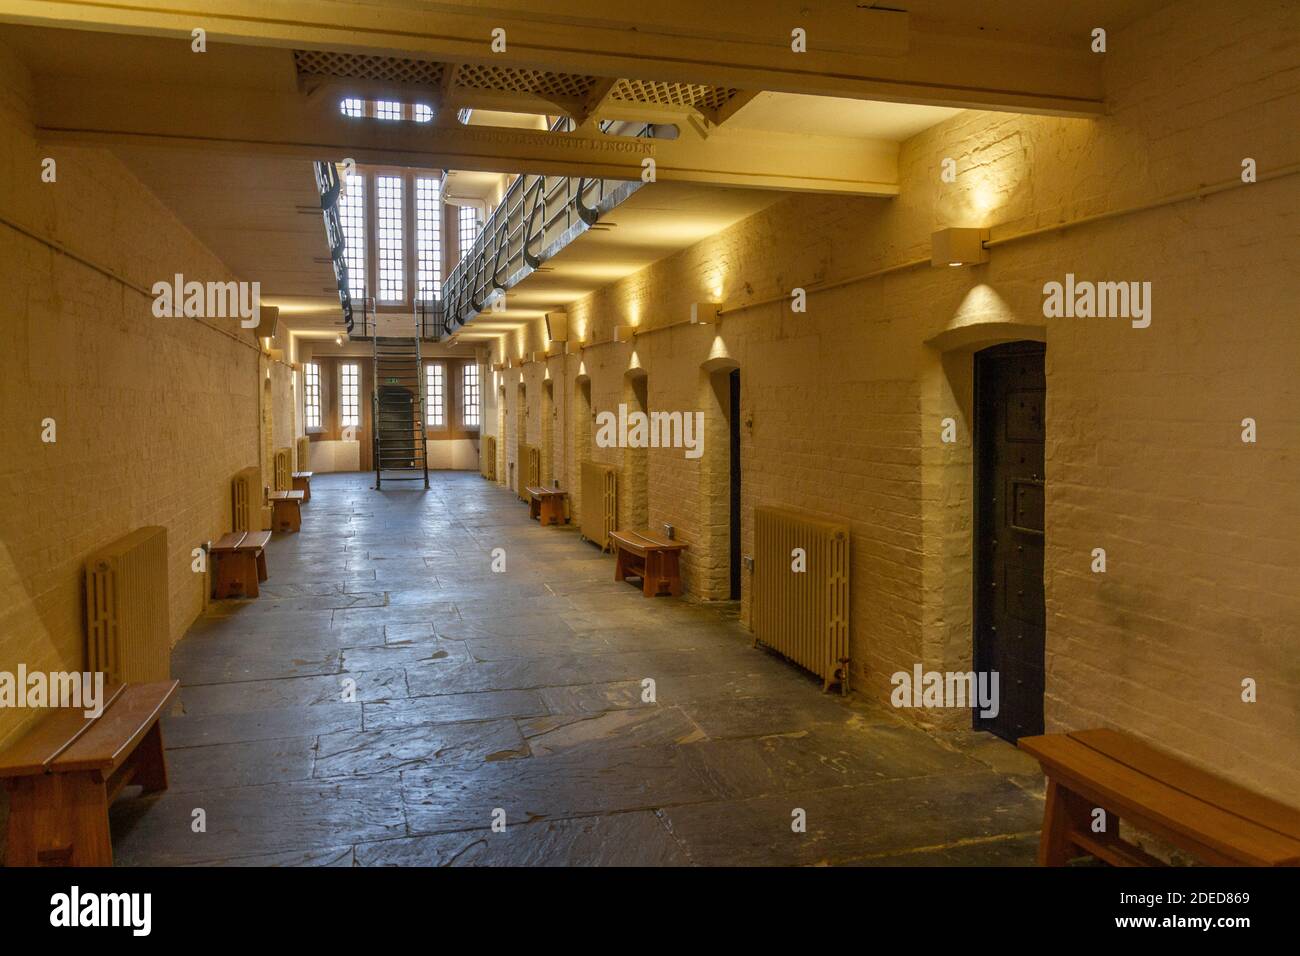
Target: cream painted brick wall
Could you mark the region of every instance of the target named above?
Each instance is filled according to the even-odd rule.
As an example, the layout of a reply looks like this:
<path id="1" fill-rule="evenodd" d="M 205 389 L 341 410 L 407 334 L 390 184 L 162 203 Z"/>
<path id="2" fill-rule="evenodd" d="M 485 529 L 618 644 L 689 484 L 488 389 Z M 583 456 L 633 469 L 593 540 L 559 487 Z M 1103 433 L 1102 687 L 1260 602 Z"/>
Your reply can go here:
<path id="1" fill-rule="evenodd" d="M 1171 6 L 1111 36 L 1105 69 L 1110 115 L 1095 121 L 967 112 L 918 135 L 900 151 L 901 196 L 891 201 L 798 195 L 569 306 L 571 325 L 599 344 L 549 364 L 558 389 L 571 396 L 577 374 L 590 375 L 593 411 L 616 409 L 633 363 L 647 372 L 650 409 L 707 410 L 700 366 L 718 355 L 738 360 L 743 382 L 743 551 L 750 552 L 753 506 L 777 504 L 845 519 L 853 529 L 852 648 L 855 685 L 866 695 L 887 700 L 890 674 L 913 666 L 970 668 L 971 350 L 1012 337 L 1045 337 L 1047 344 L 1047 718 L 1049 730 L 1117 726 L 1293 803 L 1300 792 L 1300 413 L 1297 248 L 1300 189 L 1294 176 L 995 248 L 989 265 L 970 269 L 915 269 L 812 296 L 805 316 L 781 304 L 753 308 L 712 327 L 678 327 L 639 335 L 631 345 L 608 344 L 614 327 L 638 317 L 645 331 L 681 321 L 717 288 L 730 307 L 929 255 L 930 233 L 947 225 L 994 226 L 996 237 L 1145 203 L 1238 176 L 1243 157 L 1255 157 L 1262 173 L 1300 161 L 1300 82 L 1280 25 L 1295 24 L 1297 6 L 1276 1 L 1226 5 L 1199 1 Z M 672 522 L 691 547 L 683 566 L 688 590 L 714 596 L 725 566 L 725 537 L 710 536 L 720 511 L 704 465 L 667 448 L 647 453 L 650 523 Z M 1152 282 L 1153 326 L 1137 331 L 1121 320 L 1042 318 L 1042 285 L 1070 271 L 1082 279 Z M 577 490 L 576 423 L 560 420 L 569 452 L 556 477 Z M 542 348 L 539 327 L 506 343 L 514 355 Z M 939 421 L 950 415 L 960 423 L 957 446 L 939 443 Z M 1106 547 L 1111 569 L 1104 577 L 1088 571 L 1091 548 Z M 1260 444 L 1242 445 L 1239 422 L 1249 415 L 1260 422 Z M 921 721 L 964 722 L 961 713 L 904 712 Z M 1258 704 L 1239 701 L 1244 676 L 1260 681 Z M 944 157 L 958 160 L 958 183 L 938 179 Z M 592 448 L 592 458 L 622 465 L 625 451 Z M 514 403 L 519 369 L 496 374 Z M 727 454 L 712 430 L 706 456 Z"/>
<path id="2" fill-rule="evenodd" d="M 6 289 L 4 347 L 0 351 L 0 450 L 0 670 L 14 671 L 20 662 L 35 670 L 84 668 L 83 571 L 85 556 L 140 525 L 164 525 L 168 530 L 171 640 L 177 641 L 204 606 L 205 578 L 192 572 L 190 550 L 230 529 L 230 476 L 259 459 L 259 355 L 246 331 L 240 342 L 191 320 L 153 318 L 151 299 L 11 228 L 0 224 L 0 280 Z M 230 279 L 229 270 L 107 151 L 37 147 L 30 124 L 31 81 L 9 52 L 0 47 L 0 216 L 146 287 L 177 272 L 200 281 Z M 272 364 L 277 444 L 290 444 L 293 431 L 288 369 Z M 0 709 L 0 748 L 37 714 Z M 40 183 L 40 159 L 48 155 L 57 159 L 57 183 Z M 40 422 L 47 416 L 57 421 L 57 443 L 42 444 Z"/>

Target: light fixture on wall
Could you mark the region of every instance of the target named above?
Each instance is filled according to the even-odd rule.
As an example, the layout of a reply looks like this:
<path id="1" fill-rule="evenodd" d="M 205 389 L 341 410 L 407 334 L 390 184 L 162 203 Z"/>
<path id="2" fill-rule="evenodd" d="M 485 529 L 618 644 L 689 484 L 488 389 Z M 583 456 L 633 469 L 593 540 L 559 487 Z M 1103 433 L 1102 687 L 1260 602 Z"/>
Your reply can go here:
<path id="1" fill-rule="evenodd" d="M 690 324 L 711 325 L 718 323 L 719 302 L 705 302 L 703 303 L 692 303 L 690 307 Z"/>
<path id="2" fill-rule="evenodd" d="M 340 335 L 336 335 L 335 339 L 335 343 L 337 347 L 342 347 L 343 341 L 341 334 Z"/>
<path id="3" fill-rule="evenodd" d="M 983 244 L 990 238 L 990 230 L 973 228 L 949 228 L 932 233 L 932 266 L 937 267 L 947 266 L 954 267 L 984 263 L 989 260 L 989 251 Z"/>
<path id="4" fill-rule="evenodd" d="M 613 342 L 623 343 L 631 341 L 636 331 L 635 326 L 629 325 L 619 325 L 614 328 Z"/>

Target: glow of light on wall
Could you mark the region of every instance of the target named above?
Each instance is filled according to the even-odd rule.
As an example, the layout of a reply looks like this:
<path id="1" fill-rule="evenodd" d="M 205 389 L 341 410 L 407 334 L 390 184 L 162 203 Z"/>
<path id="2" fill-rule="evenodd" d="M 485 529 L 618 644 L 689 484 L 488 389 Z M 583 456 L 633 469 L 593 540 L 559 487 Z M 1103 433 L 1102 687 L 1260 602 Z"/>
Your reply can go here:
<path id="1" fill-rule="evenodd" d="M 720 335 L 715 335 L 710 347 L 709 355 L 709 359 L 725 358 L 729 358 L 730 355 L 725 343 Z"/>
<path id="2" fill-rule="evenodd" d="M 706 287 L 708 294 L 708 301 L 717 302 L 724 302 L 725 283 L 726 275 L 724 270 L 719 268 L 710 275 L 706 281 Z"/>
<path id="3" fill-rule="evenodd" d="M 641 312 L 640 303 L 635 301 L 630 303 L 628 308 L 629 324 L 636 326 L 640 325 Z"/>
<path id="4" fill-rule="evenodd" d="M 641 364 L 638 353 L 633 349 L 629 362 L 628 369 L 637 369 L 641 368 Z"/>
<path id="5" fill-rule="evenodd" d="M 987 177 L 980 180 L 971 191 L 971 201 L 973 210 L 982 215 L 989 213 L 997 205 L 997 193 L 993 185 Z"/>
<path id="6" fill-rule="evenodd" d="M 987 284 L 981 283 L 972 287 L 967 293 L 958 307 L 948 328 L 957 328 L 983 323 L 1008 323 L 1017 321 L 1015 313 L 995 290 Z"/>

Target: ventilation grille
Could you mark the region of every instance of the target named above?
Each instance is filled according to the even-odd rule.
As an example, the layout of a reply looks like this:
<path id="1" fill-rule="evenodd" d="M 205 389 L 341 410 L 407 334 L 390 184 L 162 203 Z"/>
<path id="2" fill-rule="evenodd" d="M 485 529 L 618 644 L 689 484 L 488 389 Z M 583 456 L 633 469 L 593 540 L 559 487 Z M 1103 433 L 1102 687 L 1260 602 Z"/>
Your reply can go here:
<path id="1" fill-rule="evenodd" d="M 438 86 L 442 81 L 445 68 L 442 63 L 393 57 L 332 52 L 296 50 L 293 54 L 298 75 L 328 76 L 422 86 Z"/>
<path id="2" fill-rule="evenodd" d="M 733 88 L 708 86 L 674 82 L 665 82 L 622 79 L 615 85 L 610 98 L 622 101 L 692 108 L 703 110 L 716 110 L 728 101 L 738 91 Z"/>
<path id="3" fill-rule="evenodd" d="M 302 436 L 297 439 L 297 471 L 311 471 L 311 461 L 310 450 L 311 444 L 310 439 L 306 436 Z"/>
<path id="4" fill-rule="evenodd" d="M 456 85 L 463 88 L 532 94 L 551 99 L 584 99 L 600 81 L 597 77 L 587 75 L 545 72 L 518 68 L 477 64 L 464 64 L 459 67 L 455 77 Z"/>
<path id="5" fill-rule="evenodd" d="M 86 563 L 87 667 L 90 672 L 104 672 L 106 683 L 149 682 L 170 679 L 169 595 L 167 565 L 167 535 L 164 527 L 142 527 L 90 557 Z"/>
<path id="6" fill-rule="evenodd" d="M 584 74 L 562 73 L 487 64 L 461 64 L 457 66 L 424 60 L 324 51 L 296 50 L 293 54 L 298 75 L 335 77 L 414 86 L 437 87 L 442 85 L 448 71 L 454 69 L 453 86 L 465 89 L 534 95 L 554 101 L 586 100 L 601 82 L 601 77 Z M 677 82 L 618 79 L 610 95 L 612 99 L 626 102 L 698 109 L 704 111 L 717 110 L 736 94 L 736 88 Z"/>
<path id="7" fill-rule="evenodd" d="M 588 461 L 582 463 L 579 527 L 582 537 L 597 543 L 604 550 L 609 547 L 609 534 L 617 528 L 617 474 L 615 466 Z"/>
<path id="8" fill-rule="evenodd" d="M 754 574 L 752 584 L 752 629 L 757 640 L 822 678 L 824 690 L 836 682 L 846 694 L 848 686 L 849 586 L 849 532 L 847 526 L 790 511 L 763 507 L 754 510 Z M 796 548 L 804 551 L 804 570 L 795 570 Z"/>

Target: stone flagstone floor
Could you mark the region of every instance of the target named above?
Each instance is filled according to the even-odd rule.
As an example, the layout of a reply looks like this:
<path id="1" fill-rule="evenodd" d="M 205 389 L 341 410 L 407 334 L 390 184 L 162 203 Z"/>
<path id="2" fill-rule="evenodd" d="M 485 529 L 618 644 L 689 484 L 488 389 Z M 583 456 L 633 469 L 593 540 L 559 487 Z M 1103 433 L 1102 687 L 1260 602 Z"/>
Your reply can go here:
<path id="1" fill-rule="evenodd" d="M 888 708 L 822 693 L 819 681 L 752 644 L 731 606 L 711 607 L 680 599 L 645 600 L 635 586 L 612 581 L 613 562 L 569 528 L 541 528 L 512 493 L 469 473 L 442 472 L 428 492 L 401 485 L 375 493 L 369 474 L 317 474 L 299 534 L 277 535 L 268 549 L 270 577 L 259 600 L 216 602 L 174 649 L 173 671 L 183 684 L 180 707 L 163 721 L 172 789 L 155 797 L 118 800 L 111 813 L 117 865 L 407 864 L 716 865 L 815 864 L 932 865 L 1032 865 L 1042 813 L 1042 779 L 1035 764 L 1006 743 L 982 734 L 931 735 L 899 720 Z M 506 549 L 506 573 L 490 572 L 491 550 Z M 807 833 L 791 832 L 793 809 L 806 810 Z M 641 681 L 655 679 L 657 702 L 642 703 Z M 505 811 L 505 832 L 491 829 L 497 809 Z M 195 811 L 202 809 L 207 831 L 194 833 Z"/>

